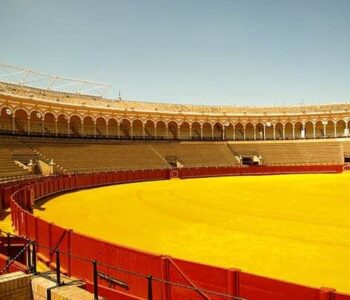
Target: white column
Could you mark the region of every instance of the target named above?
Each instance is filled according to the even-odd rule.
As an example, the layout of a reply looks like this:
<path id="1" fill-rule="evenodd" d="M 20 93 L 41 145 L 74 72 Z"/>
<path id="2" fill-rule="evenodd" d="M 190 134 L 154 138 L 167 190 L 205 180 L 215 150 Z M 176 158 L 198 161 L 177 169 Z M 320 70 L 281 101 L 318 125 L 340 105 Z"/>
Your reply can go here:
<path id="1" fill-rule="evenodd" d="M 327 127 L 326 129 L 327 123 L 324 123 L 323 126 L 323 137 L 326 137 L 327 135 Z"/>
<path id="2" fill-rule="evenodd" d="M 192 124 L 189 124 L 189 131 L 190 129 L 189 137 L 191 141 L 192 138 Z"/>
<path id="3" fill-rule="evenodd" d="M 285 140 L 286 140 L 285 128 L 285 124 L 282 124 L 283 128 L 282 129 L 282 139 Z"/>
<path id="4" fill-rule="evenodd" d="M 263 136 L 264 134 L 263 139 L 266 140 L 266 128 L 264 124 L 263 126 Z"/>
<path id="5" fill-rule="evenodd" d="M 222 125 L 222 140 L 225 140 L 225 125 Z"/>
<path id="6" fill-rule="evenodd" d="M 294 141 L 295 138 L 295 124 L 292 124 L 292 137 Z"/>
<path id="7" fill-rule="evenodd" d="M 69 137 L 70 135 L 70 120 L 67 120 L 67 133 Z"/>
<path id="8" fill-rule="evenodd" d="M 336 123 L 334 123 L 334 136 L 336 139 L 337 135 L 337 131 L 336 126 L 337 128 Z"/>
<path id="9" fill-rule="evenodd" d="M 145 139 L 145 124 L 143 121 L 142 126 L 142 131 L 143 139 Z"/>
<path id="10" fill-rule="evenodd" d="M 57 122 L 58 120 L 56 116 L 55 118 L 55 135 L 57 138 L 58 134 L 58 129 Z"/>
<path id="11" fill-rule="evenodd" d="M 255 141 L 256 139 L 256 125 L 254 125 L 253 128 L 253 137 Z"/>
<path id="12" fill-rule="evenodd" d="M 96 139 L 97 134 L 96 127 L 96 122 L 95 119 L 93 124 L 94 126 L 94 136 Z"/>
<path id="13" fill-rule="evenodd" d="M 117 135 L 120 140 L 120 124 L 118 120 L 117 122 Z"/>
<path id="14" fill-rule="evenodd" d="M 203 124 L 200 124 L 201 127 L 200 128 L 201 140 L 203 140 Z"/>
<path id="15" fill-rule="evenodd" d="M 306 137 L 306 128 L 305 124 L 300 125 L 302 126 L 301 129 L 301 134 L 300 132 L 301 138 L 303 138 L 305 141 Z"/>
<path id="16" fill-rule="evenodd" d="M 345 122 L 344 135 L 346 137 L 348 137 L 349 129 L 348 128 L 348 124 L 349 123 Z"/>
<path id="17" fill-rule="evenodd" d="M 13 135 L 15 131 L 15 116 L 13 112 L 12 114 L 12 131 Z"/>
<path id="18" fill-rule="evenodd" d="M 274 124 L 272 124 L 273 128 L 273 140 L 276 140 L 276 125 Z"/>
<path id="19" fill-rule="evenodd" d="M 233 124 L 232 123 L 233 129 L 233 140 L 235 140 L 236 136 L 235 129 L 236 131 L 236 126 Z"/>
<path id="20" fill-rule="evenodd" d="M 28 135 L 30 135 L 30 116 L 28 116 L 27 123 Z"/>
<path id="21" fill-rule="evenodd" d="M 316 123 L 313 123 L 313 139 L 316 139 Z"/>
<path id="22" fill-rule="evenodd" d="M 214 126 L 212 125 L 211 127 L 212 131 L 211 129 L 211 135 L 213 141 L 214 138 Z"/>

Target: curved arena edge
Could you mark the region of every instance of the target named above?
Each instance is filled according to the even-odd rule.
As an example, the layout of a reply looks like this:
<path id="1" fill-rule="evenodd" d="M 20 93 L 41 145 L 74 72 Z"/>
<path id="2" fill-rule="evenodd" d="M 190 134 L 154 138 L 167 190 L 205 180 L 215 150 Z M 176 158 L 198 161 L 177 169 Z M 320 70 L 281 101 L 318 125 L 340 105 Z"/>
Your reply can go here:
<path id="1" fill-rule="evenodd" d="M 55 267 L 55 251 L 51 251 L 52 248 L 59 250 L 61 258 L 61 269 L 66 274 L 86 281 L 88 290 L 92 290 L 93 274 L 92 260 L 96 260 L 99 272 L 117 280 L 127 283 L 129 289 L 125 289 L 118 284 L 112 285 L 103 279 L 99 279 L 99 294 L 110 299 L 147 299 L 149 276 L 152 275 L 153 299 L 208 299 L 212 300 L 225 299 L 294 300 L 298 299 L 309 300 L 350 300 L 350 295 L 339 293 L 330 288 L 315 288 L 291 283 L 247 273 L 238 269 L 227 269 L 183 260 L 163 255 L 159 255 L 114 244 L 75 232 L 45 221 L 31 214 L 31 207 L 35 201 L 60 193 L 106 185 L 155 180 L 167 180 L 173 177 L 186 178 L 217 176 L 311 173 L 341 173 L 344 165 L 318 165 L 316 166 L 294 166 L 272 167 L 259 166 L 247 168 L 235 167 L 209 168 L 186 168 L 175 170 L 166 170 L 118 171 L 114 172 L 87 174 L 53 176 L 7 183 L 0 186 L 0 195 L 4 206 L 10 206 L 13 226 L 19 235 L 36 242 L 38 246 L 37 251 L 40 258 L 53 268 Z"/>

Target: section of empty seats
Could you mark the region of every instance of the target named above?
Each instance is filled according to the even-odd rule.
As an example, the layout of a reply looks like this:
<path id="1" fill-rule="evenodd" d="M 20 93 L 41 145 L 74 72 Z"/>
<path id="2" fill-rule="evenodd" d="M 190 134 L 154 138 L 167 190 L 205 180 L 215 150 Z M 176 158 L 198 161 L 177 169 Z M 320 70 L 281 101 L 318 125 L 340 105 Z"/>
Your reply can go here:
<path id="1" fill-rule="evenodd" d="M 170 164 L 174 166 L 177 162 L 177 166 L 191 167 L 222 166 L 229 166 L 238 165 L 239 163 L 225 143 L 213 142 L 161 142 L 152 144 L 156 151 L 161 154 L 164 158 L 168 160 Z"/>
<path id="2" fill-rule="evenodd" d="M 26 157 L 26 159 L 34 154 L 32 151 L 15 138 L 0 137 L 0 178 L 23 176 L 28 175 L 28 171 L 14 162 L 17 161 L 21 161 L 21 158 Z"/>
<path id="3" fill-rule="evenodd" d="M 59 140 L 29 139 L 25 142 L 47 159 L 52 160 L 56 166 L 61 168 L 61 170 L 69 172 L 86 172 L 116 170 L 128 170 L 162 168 L 169 168 L 169 165 L 151 149 L 146 143 L 108 142 L 91 141 L 81 140 Z"/>
<path id="4" fill-rule="evenodd" d="M 303 164 L 342 164 L 344 159 L 343 156 L 342 144 L 339 142 L 308 142 L 294 141 L 292 142 L 271 142 L 249 143 L 245 142 L 241 143 L 231 143 L 228 145 L 232 148 L 232 152 L 241 157 L 250 156 L 254 153 L 254 154 L 262 157 L 262 164 L 269 165 L 280 165 Z"/>
<path id="5" fill-rule="evenodd" d="M 244 158 L 258 157 L 259 162 L 265 165 L 333 164 L 343 164 L 344 157 L 350 156 L 350 141 L 285 141 L 277 142 L 265 141 L 253 142 L 185 141 L 130 141 L 52 138 L 36 137 L 12 137 L 0 136 L 0 178 L 43 173 L 37 168 L 45 162 L 49 166 L 53 161 L 54 173 L 75 173 L 123 170 L 158 169 L 174 167 L 219 167 L 240 165 Z"/>

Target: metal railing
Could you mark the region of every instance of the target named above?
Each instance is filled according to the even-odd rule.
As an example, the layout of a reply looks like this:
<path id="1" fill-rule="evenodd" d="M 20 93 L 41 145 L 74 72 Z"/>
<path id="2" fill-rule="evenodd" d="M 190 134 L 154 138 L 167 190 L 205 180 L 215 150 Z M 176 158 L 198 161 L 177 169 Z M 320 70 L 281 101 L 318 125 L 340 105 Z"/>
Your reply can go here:
<path id="1" fill-rule="evenodd" d="M 5 265 L 0 271 L 0 275 L 8 272 L 10 268 L 20 255 L 27 252 L 27 272 L 32 274 L 35 276 L 41 276 L 47 279 L 56 281 L 56 285 L 48 290 L 48 299 L 51 299 L 51 289 L 79 282 L 84 282 L 86 279 L 76 280 L 66 282 L 62 280 L 61 259 L 62 255 L 81 260 L 91 264 L 91 268 L 93 283 L 92 281 L 94 300 L 98 300 L 100 295 L 99 290 L 99 283 L 101 280 L 105 281 L 111 285 L 119 287 L 126 291 L 130 289 L 128 282 L 114 277 L 100 271 L 98 267 L 102 267 L 117 271 L 124 274 L 133 276 L 145 280 L 147 287 L 147 293 L 146 300 L 154 300 L 154 284 L 155 282 L 184 289 L 195 292 L 197 296 L 201 296 L 203 299 L 210 300 L 210 296 L 221 297 L 225 299 L 240 300 L 247 300 L 247 298 L 239 297 L 220 292 L 197 287 L 193 284 L 188 285 L 156 277 L 151 274 L 144 274 L 103 263 L 96 260 L 76 255 L 37 243 L 36 241 L 30 240 L 23 237 L 12 234 L 8 232 L 1 231 L 0 236 L 6 237 L 6 239 L 15 238 L 23 240 L 24 245 L 17 254 L 11 258 L 10 256 Z M 55 273 L 55 278 L 49 277 L 47 272 L 39 272 L 37 266 L 37 262 L 39 258 L 37 255 L 37 248 L 40 247 L 46 249 L 55 253 L 55 265 L 54 269 Z M 11 247 L 10 241 L 6 247 Z M 8 248 L 8 253 L 11 253 Z"/>

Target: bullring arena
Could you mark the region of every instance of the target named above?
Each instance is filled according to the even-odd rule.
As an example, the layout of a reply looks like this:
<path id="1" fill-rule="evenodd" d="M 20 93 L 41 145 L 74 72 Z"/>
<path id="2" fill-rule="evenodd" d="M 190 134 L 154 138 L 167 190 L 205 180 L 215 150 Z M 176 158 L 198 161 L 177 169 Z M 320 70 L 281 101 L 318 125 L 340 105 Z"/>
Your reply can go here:
<path id="1" fill-rule="evenodd" d="M 108 299 L 284 299 L 332 299 L 341 300 L 350 299 L 350 208 L 348 198 L 349 175 L 346 171 L 350 156 L 349 128 L 350 124 L 350 104 L 335 104 L 304 106 L 253 107 L 183 105 L 105 98 L 100 96 L 58 91 L 48 88 L 31 87 L 22 83 L 0 82 L 0 176 L 1 180 L 0 193 L 2 210 L 0 259 L 2 274 L 20 270 L 37 278 L 53 273 L 55 286 L 64 287 L 66 278 L 77 279 L 93 298 L 104 297 Z"/>

